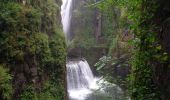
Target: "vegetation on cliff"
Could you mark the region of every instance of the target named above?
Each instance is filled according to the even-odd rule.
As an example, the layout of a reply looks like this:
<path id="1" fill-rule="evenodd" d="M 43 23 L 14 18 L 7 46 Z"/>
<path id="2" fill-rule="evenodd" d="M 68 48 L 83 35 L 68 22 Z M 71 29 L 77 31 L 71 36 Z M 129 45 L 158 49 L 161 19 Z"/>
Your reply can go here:
<path id="1" fill-rule="evenodd" d="M 122 16 L 123 17 L 118 17 L 120 18 L 119 23 L 122 22 L 125 24 L 118 24 L 119 28 L 124 27 L 124 29 L 128 30 L 130 30 L 126 32 L 122 32 L 120 31 L 115 34 L 120 34 L 125 33 L 125 38 L 129 34 L 135 37 L 128 39 L 129 43 L 129 44 L 133 46 L 130 55 L 131 60 L 127 63 L 131 65 L 131 72 L 128 78 L 129 84 L 128 88 L 130 97 L 134 100 L 166 100 L 170 98 L 169 95 L 169 81 L 166 79 L 169 79 L 168 73 L 170 69 L 169 68 L 169 47 L 167 37 L 169 37 L 169 29 L 168 31 L 169 25 L 169 14 L 168 14 L 170 9 L 169 6 L 169 1 L 167 0 L 159 1 L 161 0 L 149 0 L 151 1 L 143 0 L 107 0 L 105 1 L 96 3 L 94 6 L 98 7 L 104 11 L 108 12 L 110 10 L 105 10 L 109 7 L 109 5 L 111 10 L 114 11 L 115 8 L 119 10 Z M 98 68 L 101 69 L 108 66 L 108 62 L 112 62 L 110 63 L 116 66 L 110 67 L 108 68 L 113 69 L 115 69 L 113 68 L 119 65 L 121 66 L 125 66 L 121 64 L 125 64 L 128 62 L 122 62 L 122 57 L 118 55 L 118 58 L 115 62 L 115 59 L 107 59 L 103 62 L 102 58 L 97 64 L 99 65 Z M 116 56 L 110 55 L 108 55 L 114 58 Z M 112 74 L 113 70 L 110 72 L 112 76 Z M 117 14 L 116 12 L 112 12 L 113 13 Z M 111 75 L 107 74 L 105 74 L 109 76 Z M 117 41 L 120 43 L 120 40 Z"/>
<path id="2" fill-rule="evenodd" d="M 85 56 L 92 66 L 95 62 L 95 67 L 91 67 L 97 72 L 95 74 L 104 76 L 109 82 L 116 83 L 126 91 L 129 97 L 133 100 L 169 100 L 170 98 L 170 53 L 169 36 L 170 28 L 170 1 L 166 0 L 86 0 L 75 0 L 73 6 L 71 26 L 71 35 L 72 40 L 68 46 L 68 51 L 72 53 L 79 53 L 75 56 Z M 62 29 L 60 15 L 60 0 L 0 0 L 0 78 L 0 99 L 5 100 L 62 100 L 66 97 L 64 85 L 66 84 L 65 79 L 66 50 L 65 39 Z"/>
<path id="3" fill-rule="evenodd" d="M 0 77 L 2 84 L 0 88 L 0 92 L 2 96 L 2 98 L 10 100 L 13 99 L 32 100 L 36 99 L 43 100 L 41 99 L 48 100 L 62 100 L 64 97 L 64 83 L 65 57 L 66 53 L 65 48 L 65 41 L 60 23 L 60 8 L 55 0 L 0 0 L 0 48 L 1 46 L 0 53 L 0 63 L 3 67 L 2 68 Z M 4 85 L 5 82 L 8 82 L 8 84 Z M 7 68 L 10 71 L 6 71 Z"/>

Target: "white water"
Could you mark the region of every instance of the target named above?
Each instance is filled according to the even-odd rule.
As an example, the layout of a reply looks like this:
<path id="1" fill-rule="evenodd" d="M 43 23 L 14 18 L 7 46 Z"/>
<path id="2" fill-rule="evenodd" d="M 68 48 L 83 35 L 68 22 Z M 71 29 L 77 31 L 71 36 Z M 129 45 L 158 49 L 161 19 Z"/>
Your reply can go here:
<path id="1" fill-rule="evenodd" d="M 108 100 L 119 100 L 118 97 L 119 99 L 121 94 L 122 96 L 122 90 L 117 85 L 109 83 L 100 78 L 96 78 L 94 77 L 92 72 L 87 61 L 83 60 L 78 60 L 80 61 L 68 61 L 66 65 L 67 69 L 67 87 L 69 96 L 69 100 L 103 100 L 103 98 L 107 98 L 110 97 L 112 98 Z M 99 94 L 98 95 L 94 94 L 96 90 Z M 118 99 L 115 99 L 116 98 Z"/>
<path id="2" fill-rule="evenodd" d="M 67 78 L 68 82 L 68 89 L 72 89 L 85 88 L 89 88 L 89 85 L 93 79 L 94 78 L 91 70 L 87 62 L 85 61 L 77 61 L 75 62 L 68 62 L 67 65 L 67 72 L 68 78 L 67 76 L 68 80 Z"/>
<path id="3" fill-rule="evenodd" d="M 79 60 L 81 61 L 70 61 L 66 64 L 67 68 L 67 81 L 69 96 L 70 98 L 78 100 L 84 100 L 88 94 L 92 93 L 92 91 L 90 89 L 94 88 L 96 86 L 95 81 L 96 81 L 90 68 L 87 62 L 88 61 L 83 61 Z"/>
<path id="4" fill-rule="evenodd" d="M 115 95 L 116 95 L 116 98 L 117 98 L 117 91 L 119 95 L 121 91 L 121 90 L 119 87 L 113 84 L 109 84 L 105 81 L 94 77 L 92 72 L 87 62 L 88 61 L 83 60 L 80 60 L 76 61 L 71 61 L 67 62 L 66 66 L 67 68 L 67 85 L 68 91 L 67 89 L 69 96 L 69 100 L 105 100 L 101 97 L 103 96 L 104 97 L 112 95 L 111 97 Z M 67 42 L 69 42 L 70 38 L 70 25 L 71 21 L 73 0 L 62 0 L 63 3 L 61 7 L 61 16 L 62 18 L 63 30 L 66 36 Z M 93 94 L 95 90 L 101 89 L 97 99 L 96 94 L 94 94 L 96 96 L 93 96 Z M 111 92 L 115 94 L 108 94 L 107 91 L 110 91 L 106 88 L 105 87 L 107 86 L 111 86 L 107 88 L 114 90 L 115 92 Z M 113 98 L 108 100 L 118 100 L 116 99 L 114 99 L 115 97 Z M 103 83 L 105 86 L 103 89 Z M 117 87 L 113 89 L 112 89 L 113 87 Z M 96 83 L 99 81 L 99 84 Z"/>
<path id="5" fill-rule="evenodd" d="M 71 39 L 70 38 L 70 28 L 71 18 L 72 14 L 71 16 L 72 12 L 71 14 L 72 10 L 73 0 L 62 0 L 61 13 L 63 28 L 63 30 L 66 36 L 67 40 Z"/>

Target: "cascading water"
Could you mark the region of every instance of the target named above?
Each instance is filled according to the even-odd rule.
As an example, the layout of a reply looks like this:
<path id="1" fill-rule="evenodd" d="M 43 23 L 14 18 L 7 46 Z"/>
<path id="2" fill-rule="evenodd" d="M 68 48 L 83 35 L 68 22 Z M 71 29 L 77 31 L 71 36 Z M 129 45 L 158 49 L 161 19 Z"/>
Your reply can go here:
<path id="1" fill-rule="evenodd" d="M 67 69 L 67 87 L 69 95 L 69 100 L 103 100 L 109 97 L 110 99 L 108 100 L 117 100 L 122 93 L 121 89 L 116 85 L 115 84 L 111 84 L 103 80 L 98 79 L 100 78 L 95 78 L 86 60 L 77 60 L 75 61 L 68 61 L 66 65 Z M 70 40 L 70 25 L 72 13 L 72 10 L 73 0 L 62 0 L 63 3 L 61 7 L 61 15 L 62 19 L 63 29 L 66 35 L 67 42 L 71 41 Z M 99 90 L 97 93 L 96 90 Z M 110 93 L 108 92 L 109 90 L 110 92 Z M 98 81 L 99 80 L 101 81 Z"/>
<path id="2" fill-rule="evenodd" d="M 95 83 L 95 79 L 91 70 L 87 62 L 87 61 L 83 60 L 85 61 L 80 60 L 78 61 L 70 61 L 66 64 L 67 70 L 67 81 L 69 97 L 72 100 L 72 99 L 75 100 L 84 100 L 88 94 L 92 92 L 90 89 L 93 87 L 93 83 Z"/>
<path id="3" fill-rule="evenodd" d="M 68 62 L 66 66 L 67 66 L 67 72 L 68 88 L 69 90 L 74 89 L 85 88 L 89 88 L 89 86 L 94 77 L 93 76 L 92 72 L 87 62 L 85 61 L 77 61 L 73 62 Z"/>
<path id="4" fill-rule="evenodd" d="M 108 98 L 110 98 L 106 100 L 120 100 L 122 97 L 122 90 L 117 85 L 108 83 L 108 82 L 100 78 L 96 78 L 94 77 L 92 72 L 87 61 L 83 60 L 77 60 L 75 61 L 68 61 L 66 65 L 67 69 L 67 85 L 69 96 L 69 100 L 102 100 Z"/>
<path id="5" fill-rule="evenodd" d="M 61 16 L 62 18 L 63 30 L 66 35 L 67 40 L 71 39 L 70 38 L 70 28 L 71 16 L 72 12 L 71 14 L 72 10 L 72 6 L 73 0 L 62 0 L 63 3 L 61 7 Z"/>

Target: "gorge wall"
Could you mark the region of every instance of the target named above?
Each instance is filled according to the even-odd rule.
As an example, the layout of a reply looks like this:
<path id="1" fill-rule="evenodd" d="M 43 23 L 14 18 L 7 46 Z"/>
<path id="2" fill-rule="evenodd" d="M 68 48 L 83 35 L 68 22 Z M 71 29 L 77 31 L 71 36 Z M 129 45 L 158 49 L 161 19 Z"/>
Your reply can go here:
<path id="1" fill-rule="evenodd" d="M 4 100 L 8 99 L 16 100 L 20 99 L 29 100 L 46 98 L 46 100 L 51 99 L 63 100 L 65 95 L 64 90 L 65 68 L 65 60 L 66 56 L 65 49 L 65 42 L 64 37 L 61 26 L 60 17 L 60 7 L 58 4 L 62 1 L 48 0 L 0 0 L 0 47 L 1 45 L 0 54 L 0 66 L 6 69 L 9 69 L 9 73 L 12 79 L 6 82 L 9 82 L 3 84 L 11 84 L 13 88 L 6 87 L 2 87 L 0 90 L 1 96 Z M 2 91 L 7 88 L 6 92 Z M 56 90 L 52 90 L 53 87 Z"/>

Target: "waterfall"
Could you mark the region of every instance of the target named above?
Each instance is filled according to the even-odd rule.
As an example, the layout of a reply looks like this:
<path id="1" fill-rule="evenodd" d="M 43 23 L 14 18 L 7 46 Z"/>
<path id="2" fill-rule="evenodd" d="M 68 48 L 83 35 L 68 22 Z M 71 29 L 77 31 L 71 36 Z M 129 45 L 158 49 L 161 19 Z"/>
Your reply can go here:
<path id="1" fill-rule="evenodd" d="M 67 69 L 67 87 L 69 96 L 69 100 L 103 100 L 109 97 L 110 99 L 108 100 L 122 100 L 122 92 L 121 88 L 114 84 L 112 84 L 100 78 L 98 78 L 94 77 L 92 72 L 89 66 L 89 65 L 86 60 L 77 60 L 75 61 L 68 61 L 66 65 Z M 96 90 L 98 94 L 95 94 L 95 92 Z"/>
<path id="2" fill-rule="evenodd" d="M 70 38 L 70 26 L 71 20 L 72 10 L 73 0 L 62 0 L 63 4 L 62 2 L 61 10 L 61 14 L 62 20 L 63 30 L 66 36 L 67 40 L 71 39 Z"/>
<path id="3" fill-rule="evenodd" d="M 68 88 L 69 90 L 74 89 L 85 88 L 89 88 L 90 84 L 93 79 L 94 78 L 91 70 L 87 62 L 88 61 L 71 61 L 73 62 L 69 62 L 66 64 L 67 68 L 67 72 Z"/>
<path id="4" fill-rule="evenodd" d="M 102 80 L 104 79 L 96 78 L 94 77 L 89 65 L 86 60 L 73 60 L 71 61 L 67 61 L 66 67 L 67 71 L 67 89 L 69 97 L 68 96 L 69 100 L 104 100 L 107 98 L 112 98 L 108 100 L 117 100 L 117 99 L 120 95 L 121 97 L 122 91 L 117 85 L 108 83 L 109 82 Z M 72 12 L 73 0 L 62 0 L 63 3 L 61 7 L 61 13 L 62 21 L 61 21 L 63 25 L 63 30 L 65 34 L 67 41 L 68 42 L 69 42 L 71 38 L 70 27 Z M 97 93 L 97 95 L 95 91 L 99 91 Z M 109 91 L 111 92 L 108 92 Z"/>
<path id="5" fill-rule="evenodd" d="M 93 84 L 94 80 L 94 77 L 92 72 L 87 62 L 88 61 L 83 60 L 83 61 L 81 60 L 79 61 L 70 61 L 66 64 L 67 70 L 67 84 L 69 96 L 69 98 L 74 98 L 74 100 L 84 100 L 85 96 L 90 93 L 91 93 L 90 89 L 92 84 Z"/>

